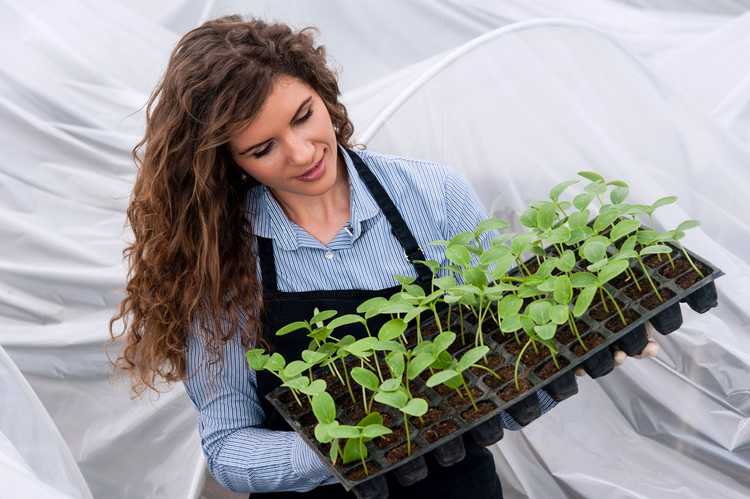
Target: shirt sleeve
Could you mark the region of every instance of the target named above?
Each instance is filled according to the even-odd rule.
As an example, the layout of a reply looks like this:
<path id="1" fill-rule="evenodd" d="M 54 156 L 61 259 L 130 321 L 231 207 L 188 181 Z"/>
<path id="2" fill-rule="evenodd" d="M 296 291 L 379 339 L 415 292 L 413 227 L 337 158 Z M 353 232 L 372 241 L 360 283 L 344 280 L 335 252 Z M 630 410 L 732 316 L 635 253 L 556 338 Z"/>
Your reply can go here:
<path id="1" fill-rule="evenodd" d="M 442 236 L 447 240 L 461 232 L 474 230 L 479 222 L 488 218 L 488 214 L 473 188 L 465 177 L 449 168 L 445 180 L 444 192 L 445 206 L 446 233 Z M 537 391 L 536 395 L 543 413 L 549 412 L 558 403 L 542 389 Z M 501 410 L 501 415 L 505 428 L 512 431 L 519 430 L 523 427 L 506 412 Z M 498 235 L 497 231 L 489 231 L 483 235 L 480 241 L 485 249 L 489 248 L 493 238 Z"/>
<path id="2" fill-rule="evenodd" d="M 272 431 L 262 427 L 265 417 L 257 395 L 256 373 L 246 365 L 244 350 L 237 334 L 224 348 L 224 360 L 221 368 L 207 368 L 207 357 L 203 342 L 196 334 L 191 334 L 188 343 L 187 367 L 188 375 L 185 384 L 188 395 L 199 412 L 198 425 L 202 448 L 207 460 L 209 470 L 219 484 L 235 492 L 308 491 L 322 484 L 336 481 L 326 466 L 309 446 L 294 431 Z"/>

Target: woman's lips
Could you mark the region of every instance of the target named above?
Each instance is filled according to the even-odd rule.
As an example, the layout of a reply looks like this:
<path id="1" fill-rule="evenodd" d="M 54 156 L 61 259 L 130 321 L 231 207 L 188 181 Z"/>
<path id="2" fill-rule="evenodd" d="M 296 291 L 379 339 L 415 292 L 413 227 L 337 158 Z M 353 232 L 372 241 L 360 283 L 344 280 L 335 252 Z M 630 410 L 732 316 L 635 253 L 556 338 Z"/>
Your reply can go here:
<path id="1" fill-rule="evenodd" d="M 308 181 L 316 180 L 321 177 L 324 172 L 325 168 L 324 161 L 324 155 L 315 166 L 310 169 L 304 174 L 296 178 L 301 180 Z"/>

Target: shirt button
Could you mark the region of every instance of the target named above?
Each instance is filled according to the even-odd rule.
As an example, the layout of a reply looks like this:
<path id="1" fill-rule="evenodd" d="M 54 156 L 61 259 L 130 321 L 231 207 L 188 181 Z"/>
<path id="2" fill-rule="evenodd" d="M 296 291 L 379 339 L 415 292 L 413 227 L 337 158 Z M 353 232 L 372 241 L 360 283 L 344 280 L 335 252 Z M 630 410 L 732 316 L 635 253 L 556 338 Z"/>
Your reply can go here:
<path id="1" fill-rule="evenodd" d="M 334 254 L 331 250 L 327 250 L 325 253 L 325 258 L 329 260 L 333 259 L 334 255 Z"/>

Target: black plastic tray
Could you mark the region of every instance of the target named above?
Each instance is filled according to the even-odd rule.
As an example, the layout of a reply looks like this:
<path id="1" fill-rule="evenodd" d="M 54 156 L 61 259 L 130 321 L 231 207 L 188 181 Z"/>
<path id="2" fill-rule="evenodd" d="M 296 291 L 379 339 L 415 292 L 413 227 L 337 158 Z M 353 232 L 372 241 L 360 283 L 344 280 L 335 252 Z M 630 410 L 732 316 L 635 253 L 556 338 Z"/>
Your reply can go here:
<path id="1" fill-rule="evenodd" d="M 470 408 L 471 404 L 457 411 L 442 402 L 452 394 L 442 396 L 434 390 L 425 386 L 419 396 L 428 400 L 430 407 L 446 408 L 446 414 L 436 424 L 451 418 L 459 429 L 432 443 L 426 443 L 423 435 L 430 427 L 419 429 L 410 425 L 412 441 L 412 455 L 391 465 L 384 457 L 389 450 L 402 445 L 403 441 L 381 450 L 370 441 L 368 445 L 368 465 L 374 463 L 380 468 L 360 481 L 349 480 L 345 475 L 360 466 L 359 462 L 331 467 L 332 472 L 347 490 L 353 489 L 359 497 L 387 497 L 384 475 L 399 468 L 418 479 L 423 477 L 419 470 L 424 465 L 423 456 L 493 419 L 497 420 L 501 411 L 506 410 L 512 415 L 527 418 L 520 424 L 525 425 L 539 415 L 536 391 L 564 381 L 564 385 L 574 388 L 556 399 L 561 400 L 577 392 L 574 371 L 577 367 L 584 367 L 594 378 L 612 371 L 610 366 L 599 373 L 592 373 L 589 359 L 611 355 L 609 348 L 631 332 L 645 326 L 645 322 L 682 301 L 690 301 L 695 292 L 708 296 L 708 306 L 704 303 L 699 311 L 703 313 L 716 304 L 714 280 L 724 274 L 718 268 L 692 252 L 688 252 L 694 262 L 708 268 L 711 272 L 685 290 L 675 282 L 693 269 L 689 266 L 684 272 L 668 280 L 658 272 L 670 265 L 666 256 L 662 265 L 654 269 L 646 267 L 657 287 L 670 289 L 675 295 L 651 310 L 640 306 L 645 297 L 635 301 L 616 288 L 607 284 L 609 290 L 615 298 L 626 304 L 623 310 L 632 310 L 639 314 L 639 318 L 619 331 L 611 332 L 605 322 L 618 317 L 611 303 L 612 315 L 603 321 L 593 320 L 587 311 L 580 319 L 590 328 L 581 338 L 596 332 L 605 338 L 599 345 L 578 357 L 571 350 L 579 340 L 566 344 L 558 343 L 558 359 L 566 358 L 568 365 L 546 379 L 541 379 L 534 371 L 550 359 L 549 355 L 531 368 L 521 363 L 518 374 L 526 374 L 531 388 L 506 402 L 497 394 L 514 382 L 513 378 L 493 391 L 484 382 L 490 373 L 478 377 L 467 369 L 465 373 L 467 384 L 478 387 L 483 393 L 475 402 L 489 401 L 496 406 L 493 410 L 473 422 L 467 422 L 460 414 Z M 311 431 L 316 423 L 310 412 L 292 418 L 288 410 L 289 405 L 279 400 L 289 389 L 280 387 L 267 395 L 268 399 L 290 425 L 327 462 L 327 453 L 314 438 Z M 505 349 L 498 339 L 513 341 L 513 333 L 502 335 L 498 329 L 491 330 L 487 321 L 483 326 L 485 344 L 490 347 L 490 353 L 497 352 L 511 365 L 515 365 L 516 357 Z M 393 419 L 391 428 L 395 431 L 404 425 L 400 412 L 387 408 L 384 412 L 388 412 Z M 466 334 L 472 339 L 475 327 L 468 318 L 463 319 Z M 458 314 L 454 312 L 450 329 L 459 334 Z M 305 420 L 313 423 L 305 427 L 299 422 Z M 412 327 L 407 333 L 407 337 L 416 334 Z M 634 261 L 631 267 L 640 269 L 640 265 Z M 473 341 L 467 341 L 467 349 L 473 346 Z M 422 328 L 428 325 L 430 321 L 423 321 Z M 679 254 L 673 251 L 674 259 Z M 460 356 L 461 349 L 455 355 Z"/>

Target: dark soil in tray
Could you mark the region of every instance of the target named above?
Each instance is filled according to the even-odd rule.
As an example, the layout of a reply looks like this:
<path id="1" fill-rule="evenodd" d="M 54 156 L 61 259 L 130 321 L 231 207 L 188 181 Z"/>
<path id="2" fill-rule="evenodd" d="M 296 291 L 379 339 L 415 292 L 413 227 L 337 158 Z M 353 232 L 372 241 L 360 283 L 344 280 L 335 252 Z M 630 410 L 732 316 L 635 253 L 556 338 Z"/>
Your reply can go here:
<path id="1" fill-rule="evenodd" d="M 624 287 L 634 282 L 629 272 L 625 272 L 610 281 L 611 285 L 619 289 Z M 643 278 L 643 271 L 638 268 L 630 268 L 638 279 Z"/>
<path id="2" fill-rule="evenodd" d="M 679 258 L 673 259 L 673 264 L 668 264 L 666 265 L 658 271 L 660 274 L 669 279 L 673 279 L 687 271 L 687 270 L 692 268 L 686 258 L 681 257 Z"/>
<path id="3" fill-rule="evenodd" d="M 373 441 L 379 449 L 385 449 L 405 439 L 405 435 L 404 431 L 403 426 L 400 426 L 396 428 L 391 427 L 393 431 L 391 434 L 388 434 L 381 437 L 377 438 Z"/>
<path id="4" fill-rule="evenodd" d="M 462 417 L 467 421 L 474 421 L 491 412 L 497 407 L 493 402 L 486 400 L 478 402 L 476 405 L 478 407 L 475 409 L 472 407 L 466 410 L 461 413 Z"/>
<path id="5" fill-rule="evenodd" d="M 558 328 L 555 334 L 555 339 L 562 344 L 568 344 L 577 339 L 574 332 L 572 332 L 570 328 L 567 324 L 559 327 Z M 589 329 L 588 325 L 578 318 L 575 322 L 576 327 L 580 335 L 583 336 Z"/>
<path id="6" fill-rule="evenodd" d="M 568 366 L 570 362 L 565 358 L 558 355 L 556 359 L 559 367 L 556 366 L 552 358 L 537 368 L 534 372 L 542 379 L 546 379 L 550 377 L 560 370 Z"/>
<path id="7" fill-rule="evenodd" d="M 545 346 L 537 342 L 536 344 L 529 345 L 524 352 L 522 359 L 522 362 L 528 366 L 534 366 L 549 356 L 550 352 Z M 515 356 L 519 354 L 525 343 L 519 344 L 514 341 L 509 341 L 503 345 L 506 351 Z M 534 349 L 536 346 L 536 352 Z"/>
<path id="8" fill-rule="evenodd" d="M 457 392 L 453 390 L 454 393 L 447 398 L 446 403 L 452 407 L 459 408 L 463 407 L 471 402 L 464 388 L 462 388 Z M 474 400 L 476 400 L 483 395 L 483 391 L 476 387 L 471 387 L 470 391 Z"/>
<path id="9" fill-rule="evenodd" d="M 642 259 L 644 263 L 650 268 L 655 269 L 662 265 L 668 261 L 667 257 L 663 255 L 657 255 L 648 255 Z"/>
<path id="10" fill-rule="evenodd" d="M 512 400 L 525 392 L 530 389 L 531 385 L 525 376 L 519 373 L 519 384 L 520 390 L 517 391 L 515 381 L 510 382 L 499 394 L 502 399 L 506 402 Z"/>
<path id="11" fill-rule="evenodd" d="M 367 461 L 367 473 L 361 463 L 360 465 L 359 465 L 345 473 L 346 478 L 352 481 L 357 481 L 362 480 L 375 473 L 380 470 L 380 466 L 376 462 Z"/>
<path id="12" fill-rule="evenodd" d="M 431 443 L 456 431 L 460 428 L 458 426 L 453 420 L 444 420 L 434 425 L 423 432 L 423 436 L 427 442 Z"/>
<path id="13" fill-rule="evenodd" d="M 627 309 L 622 311 L 622 313 L 626 321 L 626 324 L 623 324 L 619 314 L 607 321 L 605 325 L 611 331 L 615 332 L 619 331 L 625 327 L 629 324 L 635 321 L 640 318 L 640 314 L 632 309 Z"/>
<path id="14" fill-rule="evenodd" d="M 390 463 L 394 463 L 400 461 L 409 457 L 407 445 L 406 443 L 392 449 L 385 454 L 385 459 Z M 417 442 L 413 440 L 411 443 L 411 452 L 414 453 L 418 448 Z"/>
<path id="15" fill-rule="evenodd" d="M 652 290 L 651 286 L 647 279 L 644 278 L 637 282 L 632 284 L 623 290 L 624 294 L 628 296 L 632 300 L 636 301 L 651 292 Z"/>
<path id="16" fill-rule="evenodd" d="M 616 313 L 616 309 L 614 305 L 611 300 L 607 299 L 606 303 L 603 304 L 600 299 L 597 305 L 592 306 L 589 311 L 589 316 L 593 319 L 598 321 L 602 321 L 610 317 Z M 621 309 L 625 307 L 625 304 L 619 300 L 616 299 L 617 304 Z"/>
<path id="17" fill-rule="evenodd" d="M 482 380 L 489 388 L 496 390 L 509 381 L 513 379 L 514 367 L 513 365 L 506 365 L 494 371 L 500 379 L 496 377 L 487 372 Z"/>
<path id="18" fill-rule="evenodd" d="M 455 341 L 451 345 L 448 349 L 449 352 L 455 356 L 460 352 L 469 348 L 473 346 L 473 338 L 469 339 L 472 334 L 466 331 L 463 342 L 459 327 L 454 332 L 457 336 Z"/>
<path id="19" fill-rule="evenodd" d="M 506 362 L 501 355 L 495 353 L 491 353 L 484 358 L 479 361 L 479 364 L 494 370 L 500 367 L 504 364 L 506 364 Z M 475 376 L 480 377 L 486 373 L 486 371 L 477 367 L 473 367 L 469 369 Z"/>
<path id="20" fill-rule="evenodd" d="M 589 350 L 584 350 L 582 345 L 577 342 L 573 345 L 571 345 L 571 349 L 576 356 L 580 356 L 584 355 L 605 341 L 605 339 L 600 333 L 593 332 L 582 338 L 583 342 Z M 619 317 L 617 319 L 619 322 Z"/>
<path id="21" fill-rule="evenodd" d="M 663 301 L 660 301 L 656 294 L 652 292 L 652 293 L 641 300 L 640 305 L 649 310 L 653 310 L 663 303 L 674 297 L 675 293 L 671 290 L 667 288 L 660 288 L 659 292 Z"/>
<path id="22" fill-rule="evenodd" d="M 695 264 L 703 274 L 703 276 L 699 275 L 691 266 L 689 272 L 676 280 L 677 285 L 684 289 L 686 289 L 690 287 L 708 275 L 713 271 L 700 263 Z"/>
<path id="23" fill-rule="evenodd" d="M 444 414 L 444 410 L 435 407 L 431 407 L 426 414 L 421 417 L 410 417 L 409 420 L 413 425 L 420 429 L 429 426 L 437 421 L 442 418 Z"/>

